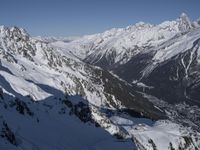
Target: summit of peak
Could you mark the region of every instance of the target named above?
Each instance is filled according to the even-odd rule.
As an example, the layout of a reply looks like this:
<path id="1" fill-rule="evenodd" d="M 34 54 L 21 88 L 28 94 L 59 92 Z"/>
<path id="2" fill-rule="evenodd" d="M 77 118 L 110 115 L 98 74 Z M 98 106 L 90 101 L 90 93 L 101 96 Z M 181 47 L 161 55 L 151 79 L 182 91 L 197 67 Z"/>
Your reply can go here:
<path id="1" fill-rule="evenodd" d="M 29 38 L 29 34 L 28 33 L 25 29 L 17 27 L 18 26 L 10 26 L 12 27 L 4 26 L 0 26 L 0 34 L 4 37 L 10 38 L 13 37 L 25 39 L 28 39 Z"/>
<path id="2" fill-rule="evenodd" d="M 188 15 L 184 12 L 182 12 L 180 16 L 180 18 L 188 17 Z"/>
<path id="3" fill-rule="evenodd" d="M 190 19 L 187 14 L 183 12 L 184 13 L 181 13 L 180 17 L 179 15 L 179 20 L 181 20 L 188 23 L 191 23 Z"/>
<path id="4" fill-rule="evenodd" d="M 187 31 L 192 28 L 192 21 L 191 23 L 190 19 L 187 14 L 183 12 L 177 20 L 179 23 L 179 29 L 182 31 Z"/>

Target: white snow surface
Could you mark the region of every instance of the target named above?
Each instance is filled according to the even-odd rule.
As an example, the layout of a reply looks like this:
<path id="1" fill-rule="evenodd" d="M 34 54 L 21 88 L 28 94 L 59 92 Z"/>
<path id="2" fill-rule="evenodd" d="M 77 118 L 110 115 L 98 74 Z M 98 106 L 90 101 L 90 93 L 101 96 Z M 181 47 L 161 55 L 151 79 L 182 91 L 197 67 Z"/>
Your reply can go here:
<path id="1" fill-rule="evenodd" d="M 134 146 L 130 140 L 128 140 L 125 142 L 121 142 L 117 140 L 104 130 L 101 128 L 96 128 L 95 126 L 83 123 L 75 117 L 64 114 L 54 113 L 59 111 L 60 109 L 56 103 L 53 103 L 54 107 L 52 110 L 44 110 L 45 107 L 39 104 L 36 106 L 29 107 L 34 112 L 34 116 L 38 116 L 32 118 L 28 116 L 24 116 L 19 114 L 14 110 L 11 109 L 7 110 L 1 107 L 0 113 L 4 115 L 3 118 L 8 124 L 14 133 L 20 144 L 16 147 L 6 142 L 5 139 L 0 138 L 0 150 L 29 150 L 33 149 L 38 150 L 66 150 L 70 149 L 75 150 L 92 150 L 90 149 L 99 150 L 106 150 L 115 149 L 120 150 L 124 148 L 128 150 L 134 149 Z M 36 119 L 39 119 L 39 122 L 36 122 Z"/>
<path id="2" fill-rule="evenodd" d="M 184 137 L 189 136 L 195 141 L 192 130 L 169 121 L 153 121 L 149 119 L 139 118 L 135 118 L 124 116 L 114 116 L 108 117 L 92 107 L 99 108 L 107 106 L 107 100 L 103 90 L 103 85 L 92 82 L 90 78 L 93 74 L 89 72 L 88 66 L 80 60 L 85 58 L 90 55 L 98 56 L 102 57 L 114 51 L 116 52 L 115 63 L 119 62 L 125 63 L 134 55 L 145 49 L 145 47 L 160 46 L 167 45 L 166 49 L 158 50 L 154 58 L 155 62 L 161 62 L 174 56 L 174 55 L 192 47 L 193 41 L 200 37 L 200 29 L 192 29 L 191 23 L 186 15 L 182 13 L 181 17 L 174 21 L 168 21 L 158 25 L 146 24 L 142 22 L 126 28 L 114 29 L 98 34 L 85 36 L 73 39 L 67 42 L 62 40 L 53 42 L 48 45 L 49 40 L 44 42 L 40 39 L 30 37 L 23 29 L 15 27 L 11 28 L 0 26 L 0 86 L 6 94 L 8 100 L 14 96 L 25 97 L 29 95 L 40 104 L 29 105 L 34 112 L 36 117 L 25 116 L 18 114 L 16 110 L 11 108 L 5 109 L 2 101 L 0 104 L 0 124 L 4 119 L 16 135 L 16 138 L 19 140 L 20 146 L 16 147 L 9 144 L 4 139 L 0 138 L 0 149 L 7 150 L 24 149 L 49 150 L 57 149 L 64 150 L 68 149 L 87 150 L 92 149 L 97 150 L 116 149 L 134 149 L 134 145 L 129 138 L 134 140 L 138 144 L 149 150 L 154 146 L 148 141 L 152 139 L 158 150 L 164 150 L 169 148 L 170 142 L 175 149 L 180 145 L 185 145 Z M 60 105 L 50 99 L 66 92 L 72 96 L 83 95 L 84 99 L 88 100 L 94 120 L 101 124 L 104 129 L 95 127 L 89 124 L 84 124 L 74 116 L 66 115 L 55 113 L 61 110 Z M 123 131 L 127 140 L 122 142 L 117 140 L 110 135 L 118 133 Z M 179 33 L 191 31 L 177 39 L 175 43 L 170 44 L 170 39 Z M 200 142 L 199 139 L 193 144 L 199 148 Z M 44 105 L 45 103 L 53 107 L 49 109 Z M 124 54 L 128 54 L 127 58 L 123 60 Z M 147 85 L 139 83 L 142 87 Z M 116 101 L 112 94 L 113 101 Z M 36 122 L 38 116 L 39 123 Z M 196 137 L 200 137 L 198 132 Z M 192 146 L 187 149 L 192 149 Z M 110 134 L 105 131 L 106 129 Z"/>
<path id="3" fill-rule="evenodd" d="M 114 28 L 105 32 L 92 35 L 87 35 L 80 38 L 75 39 L 70 42 L 64 42 L 63 40 L 59 40 L 50 43 L 51 46 L 62 48 L 65 53 L 71 53 L 82 59 L 88 59 L 90 63 L 94 64 L 98 62 L 101 58 L 105 57 L 109 62 L 109 55 L 113 55 L 114 63 L 118 63 L 123 64 L 129 61 L 131 57 L 141 52 L 154 48 L 167 41 L 173 37 L 181 33 L 187 32 L 194 29 L 200 27 L 197 25 L 194 27 L 192 26 L 194 23 L 190 21 L 190 20 L 184 12 L 180 17 L 173 21 L 166 21 L 158 25 L 153 25 L 148 23 L 140 22 L 134 25 L 129 26 L 125 28 Z M 158 57 L 162 55 L 157 54 Z"/>
<path id="4" fill-rule="evenodd" d="M 102 128 L 98 128 L 91 124 L 81 122 L 77 117 L 69 115 L 69 110 L 58 101 L 59 97 L 63 97 L 65 92 L 72 96 L 77 96 L 80 94 L 86 94 L 82 96 L 88 100 L 89 104 L 99 107 L 104 105 L 106 100 L 102 85 L 97 84 L 95 85 L 90 79 L 91 75 L 86 65 L 78 59 L 70 54 L 68 55 L 62 55 L 62 51 L 50 47 L 46 44 L 40 41 L 31 38 L 21 29 L 4 27 L 4 26 L 0 28 L 0 86 L 4 94 L 4 99 L 0 99 L 0 133 L 3 126 L 3 121 L 5 121 L 13 132 L 19 145 L 15 146 L 11 144 L 4 138 L 0 138 L 0 149 L 3 150 L 65 150 L 69 149 L 84 150 L 96 150 L 125 149 L 130 150 L 134 149 L 134 144 L 129 138 L 123 142 L 116 139 Z M 30 116 L 26 113 L 23 115 L 10 106 L 6 108 L 5 106 L 16 97 L 25 102 L 29 108 L 34 114 L 34 116 Z M 27 101 L 29 95 L 35 102 Z M 63 109 L 68 113 L 62 114 L 59 113 Z M 83 91 L 78 89 L 82 87 Z"/>
<path id="5" fill-rule="evenodd" d="M 193 140 L 195 141 L 195 136 L 194 136 L 190 134 L 190 129 L 179 125 L 168 120 L 159 120 L 161 121 L 152 122 L 151 120 L 139 118 L 132 119 L 128 118 L 128 119 L 122 117 L 116 116 L 114 116 L 110 119 L 116 124 L 120 124 L 133 138 L 135 142 L 139 149 L 143 149 L 144 148 L 148 150 L 154 150 L 154 149 L 150 140 L 152 140 L 158 150 L 170 150 L 170 144 L 173 148 L 178 150 L 180 146 L 181 147 L 184 146 L 186 143 L 185 139 L 189 137 Z M 184 149 L 194 149 L 193 145 L 200 149 L 199 143 L 200 145 L 200 133 L 194 133 L 197 134 L 197 142 Z M 142 147 L 140 145 L 141 143 Z"/>

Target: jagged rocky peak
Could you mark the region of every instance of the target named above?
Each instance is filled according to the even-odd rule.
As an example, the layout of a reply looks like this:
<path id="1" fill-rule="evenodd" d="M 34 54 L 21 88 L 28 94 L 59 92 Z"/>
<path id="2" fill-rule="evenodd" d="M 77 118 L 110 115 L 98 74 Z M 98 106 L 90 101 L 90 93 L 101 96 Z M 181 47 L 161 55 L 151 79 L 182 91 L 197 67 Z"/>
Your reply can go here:
<path id="1" fill-rule="evenodd" d="M 28 40 L 30 36 L 29 35 L 25 29 L 16 27 L 17 26 L 10 27 L 4 26 L 0 26 L 0 33 L 1 37 L 5 39 L 6 38 L 10 38 L 8 39 L 12 38 L 10 39 L 18 41 L 21 40 Z"/>
<path id="2" fill-rule="evenodd" d="M 125 28 L 125 30 L 131 30 L 136 29 L 140 30 L 154 27 L 154 25 L 149 23 L 146 23 L 142 21 L 139 22 L 133 25 L 131 25 Z"/>
<path id="3" fill-rule="evenodd" d="M 182 13 L 178 19 L 177 20 L 179 24 L 179 27 L 180 31 L 184 31 L 182 32 L 190 30 L 192 27 L 192 21 L 191 23 L 190 19 L 186 13 Z"/>
<path id="4" fill-rule="evenodd" d="M 184 12 L 182 12 L 180 16 L 180 18 L 189 18 L 187 14 Z"/>
<path id="5" fill-rule="evenodd" d="M 36 42 L 34 42 L 30 35 L 27 33 L 25 29 L 14 26 L 13 27 L 1 26 L 0 26 L 0 40 L 1 38 L 0 47 L 1 47 L 0 51 L 5 58 L 10 59 L 11 59 L 11 55 L 9 54 L 19 54 L 27 58 L 32 61 L 33 61 L 32 55 L 33 56 L 34 56 L 36 52 Z M 12 61 L 14 57 L 15 56 L 12 56 Z"/>
<path id="6" fill-rule="evenodd" d="M 2 62 L 0 65 L 0 114 L 8 121 L 3 124 L 4 119 L 0 120 L 0 134 L 4 137 L 0 138 L 0 150 L 1 148 L 2 139 L 13 145 L 18 145 L 23 148 L 27 145 L 36 149 L 40 148 L 49 150 L 51 148 L 43 148 L 41 142 L 34 139 L 46 139 L 46 145 L 52 147 L 51 143 L 58 139 L 67 146 L 72 144 L 72 141 L 76 141 L 77 136 L 87 140 L 84 136 L 91 133 L 96 145 L 96 140 L 94 135 L 100 135 L 95 128 L 90 130 L 92 123 L 103 128 L 119 138 L 132 138 L 136 144 L 145 149 L 168 149 L 169 145 L 173 149 L 194 149 L 199 146 L 199 133 L 195 133 L 189 128 L 184 128 L 174 123 L 166 121 L 162 122 L 154 121 L 160 118 L 164 118 L 164 111 L 169 112 L 169 119 L 172 118 L 172 121 L 180 119 L 172 114 L 178 114 L 175 108 L 171 108 L 171 105 L 163 104 L 160 100 L 154 105 L 146 99 L 157 99 L 137 91 L 137 90 L 145 92 L 161 87 L 158 83 L 172 82 L 171 78 L 177 82 L 177 78 L 180 78 L 180 74 L 176 69 L 167 71 L 168 66 L 161 69 L 155 76 L 157 80 L 153 78 L 149 78 L 153 83 L 143 80 L 139 84 L 142 90 L 132 86 L 117 76 L 97 67 L 86 64 L 80 60 L 66 52 L 69 49 L 76 52 L 75 54 L 82 55 L 82 50 L 86 51 L 90 49 L 92 54 L 88 62 L 97 62 L 100 64 L 92 63 L 100 66 L 102 62 L 108 61 L 108 65 L 113 62 L 119 62 L 123 59 L 126 64 L 131 58 L 131 68 L 127 67 L 129 71 L 140 72 L 149 64 L 154 61 L 151 57 L 145 54 L 140 56 L 143 51 L 164 42 L 167 45 L 161 46 L 159 58 L 168 58 L 168 45 L 172 45 L 183 40 L 184 43 L 193 42 L 196 38 L 187 40 L 180 37 L 173 38 L 173 43 L 166 42 L 179 32 L 179 23 L 185 25 L 189 19 L 184 15 L 175 21 L 168 21 L 164 24 L 158 25 L 152 25 L 144 23 L 140 23 L 133 25 L 131 30 L 118 29 L 114 28 L 101 34 L 97 34 L 89 36 L 85 36 L 69 43 L 63 42 L 64 48 L 60 49 L 54 45 L 46 44 L 43 39 L 36 41 L 27 34 L 25 30 L 15 27 L 1 27 L 0 38 L 2 34 L 6 37 L 0 39 L 0 57 Z M 181 62 L 174 67 L 182 66 L 188 72 L 186 65 L 191 63 Z M 24 130 L 32 130 L 37 122 L 37 130 L 26 134 Z M 171 74 L 167 76 L 170 71 L 177 74 L 173 79 Z M 87 130 L 81 130 L 87 126 L 87 122 L 91 123 Z M 11 63 L 11 57 L 19 63 Z M 121 77 L 126 78 L 123 74 L 117 73 Z M 46 137 L 46 132 L 53 136 Z M 186 55 L 181 54 L 182 58 L 186 58 Z M 22 40 L 27 36 L 29 40 Z M 176 51 L 182 53 L 181 48 Z M 124 71 L 126 67 L 118 69 Z M 46 128 L 45 124 L 52 124 Z M 125 144 L 128 142 L 114 142 Z M 199 35 L 195 32 L 190 35 Z M 144 61 L 150 63 L 148 64 L 143 64 Z M 170 89 L 167 83 L 166 89 Z M 15 133 L 19 132 L 15 139 Z M 5 54 L 1 52 L 5 49 Z M 135 78 L 134 74 L 129 74 Z M 62 133 L 66 130 L 66 135 Z M 76 121 L 79 117 L 80 122 Z M 185 148 L 185 142 L 188 148 Z M 128 149 L 124 147 L 119 149 Z"/>
<path id="7" fill-rule="evenodd" d="M 141 21 L 137 23 L 136 22 L 135 27 L 140 28 L 149 28 L 155 26 L 149 23 L 146 23 Z"/>
<path id="8" fill-rule="evenodd" d="M 176 28 L 176 25 L 174 24 L 178 24 L 178 31 L 183 32 L 190 30 L 190 29 L 194 27 L 192 27 L 193 22 L 191 22 L 191 21 L 187 14 L 183 12 L 179 17 L 177 17 L 179 18 L 173 21 L 166 21 L 158 25 L 150 24 L 151 23 L 146 23 L 142 21 L 139 22 L 133 25 L 131 25 L 125 28 L 125 30 L 135 30 L 135 29 L 139 30 L 151 28 L 158 26 L 168 25 L 169 26 L 172 28 Z M 200 25 L 200 19 L 198 22 L 198 19 L 197 21 Z"/>

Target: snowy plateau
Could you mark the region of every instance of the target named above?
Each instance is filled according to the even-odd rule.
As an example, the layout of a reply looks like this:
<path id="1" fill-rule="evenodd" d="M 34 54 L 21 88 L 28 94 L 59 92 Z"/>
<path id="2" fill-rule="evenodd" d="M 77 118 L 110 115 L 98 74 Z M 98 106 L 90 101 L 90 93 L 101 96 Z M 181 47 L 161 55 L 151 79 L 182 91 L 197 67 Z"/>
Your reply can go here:
<path id="1" fill-rule="evenodd" d="M 125 150 L 200 150 L 200 26 L 200 20 L 192 22 L 184 12 L 180 17 L 172 21 L 166 21 L 158 25 L 141 22 L 124 28 L 115 28 L 98 34 L 75 37 L 58 38 L 54 37 L 32 37 L 23 29 L 19 27 L 12 27 L 0 26 L 0 150 Z"/>

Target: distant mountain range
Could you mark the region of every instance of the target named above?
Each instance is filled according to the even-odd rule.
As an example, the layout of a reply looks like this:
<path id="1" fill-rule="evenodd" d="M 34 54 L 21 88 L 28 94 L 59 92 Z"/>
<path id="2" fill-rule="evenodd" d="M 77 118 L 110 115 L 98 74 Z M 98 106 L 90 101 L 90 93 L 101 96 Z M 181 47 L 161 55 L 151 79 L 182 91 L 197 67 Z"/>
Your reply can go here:
<path id="1" fill-rule="evenodd" d="M 191 22 L 184 12 L 180 17 L 173 21 L 166 21 L 158 25 L 154 25 L 141 22 L 125 28 L 115 29 L 92 35 L 77 37 L 58 38 L 54 37 L 31 37 L 23 28 L 0 26 L 0 146 L 1 150 L 59 150 L 74 149 L 79 150 L 134 149 L 146 150 L 185 149 L 200 149 L 200 83 L 200 21 Z"/>
<path id="2" fill-rule="evenodd" d="M 113 72 L 123 79 L 137 87 L 137 85 L 143 85 L 142 90 L 144 87 L 146 92 L 170 103 L 186 102 L 188 104 L 200 106 L 200 95 L 198 94 L 200 90 L 199 85 L 199 52 L 200 22 L 199 20 L 192 22 L 184 12 L 180 17 L 173 21 L 166 21 L 158 25 L 146 24 L 142 22 L 138 23 L 135 25 L 119 29 L 112 29 L 103 33 L 86 36 L 68 42 L 58 41 L 49 43 L 55 47 L 62 48 L 64 53 L 66 52 L 71 53 L 87 63 L 98 66 Z"/>

